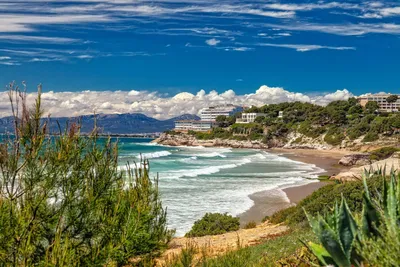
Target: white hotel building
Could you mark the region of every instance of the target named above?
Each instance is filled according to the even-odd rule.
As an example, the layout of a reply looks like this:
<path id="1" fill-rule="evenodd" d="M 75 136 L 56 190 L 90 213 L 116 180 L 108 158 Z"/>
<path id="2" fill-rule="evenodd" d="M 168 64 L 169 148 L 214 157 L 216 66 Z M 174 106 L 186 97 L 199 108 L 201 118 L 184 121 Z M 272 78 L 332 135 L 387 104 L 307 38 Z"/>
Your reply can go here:
<path id="1" fill-rule="evenodd" d="M 242 118 L 235 121 L 238 123 L 250 123 L 254 122 L 257 117 L 265 117 L 268 115 L 264 113 L 242 113 Z"/>
<path id="2" fill-rule="evenodd" d="M 388 94 L 380 93 L 378 94 L 369 94 L 363 95 L 357 98 L 361 106 L 365 107 L 366 104 L 370 101 L 375 101 L 378 103 L 379 107 L 379 111 L 384 112 L 398 112 L 400 109 L 400 95 L 398 95 L 399 99 L 394 103 L 387 103 L 386 99 L 393 94 Z"/>
<path id="3" fill-rule="evenodd" d="M 228 105 L 224 105 L 206 108 L 201 111 L 201 120 L 208 121 L 215 121 L 216 117 L 221 116 L 225 116 L 227 117 L 243 111 L 243 107 L 237 106 L 230 104 Z"/>
<path id="4" fill-rule="evenodd" d="M 194 131 L 208 131 L 215 127 L 216 126 L 216 122 L 211 121 L 193 120 L 183 120 L 179 121 L 175 121 L 175 129 L 173 130 L 177 131 L 186 132 L 191 130 Z"/>
<path id="5" fill-rule="evenodd" d="M 221 116 L 229 116 L 233 115 L 238 112 L 242 112 L 243 108 L 239 106 L 229 105 L 225 105 L 223 106 L 219 106 L 206 108 L 201 111 L 201 120 L 187 120 L 175 121 L 175 131 L 186 132 L 191 130 L 194 131 L 209 131 L 213 128 L 217 126 L 216 117 Z"/>

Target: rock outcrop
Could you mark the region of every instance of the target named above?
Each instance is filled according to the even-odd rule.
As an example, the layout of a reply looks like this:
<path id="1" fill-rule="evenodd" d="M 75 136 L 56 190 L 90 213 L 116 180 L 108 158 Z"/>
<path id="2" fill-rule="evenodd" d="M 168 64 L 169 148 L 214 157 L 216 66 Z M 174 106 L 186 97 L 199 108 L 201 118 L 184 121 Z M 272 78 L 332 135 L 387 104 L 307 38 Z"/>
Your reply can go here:
<path id="1" fill-rule="evenodd" d="M 154 142 L 164 145 L 175 146 L 192 146 L 215 147 L 223 147 L 240 148 L 261 149 L 265 149 L 269 146 L 259 141 L 243 141 L 227 139 L 222 139 L 218 138 L 209 140 L 201 140 L 197 139 L 193 136 L 188 134 L 178 134 L 174 135 L 163 133 L 159 138 L 153 141 Z"/>
<path id="2" fill-rule="evenodd" d="M 339 162 L 340 165 L 347 166 L 352 166 L 357 165 L 359 166 L 371 164 L 372 162 L 370 158 L 370 154 L 368 153 L 355 153 L 357 154 L 352 154 L 344 156 Z"/>
<path id="3" fill-rule="evenodd" d="M 396 173 L 399 173 L 400 169 L 400 162 L 399 155 L 396 153 L 391 157 L 387 159 L 375 162 L 371 164 L 366 165 L 359 167 L 354 167 L 347 171 L 339 173 L 339 174 L 332 177 L 330 178 L 333 180 L 349 181 L 360 180 L 362 179 L 362 176 L 365 170 L 377 171 L 377 170 L 381 169 L 383 170 L 386 166 L 386 175 L 390 175 L 390 173 L 392 169 L 396 170 Z"/>

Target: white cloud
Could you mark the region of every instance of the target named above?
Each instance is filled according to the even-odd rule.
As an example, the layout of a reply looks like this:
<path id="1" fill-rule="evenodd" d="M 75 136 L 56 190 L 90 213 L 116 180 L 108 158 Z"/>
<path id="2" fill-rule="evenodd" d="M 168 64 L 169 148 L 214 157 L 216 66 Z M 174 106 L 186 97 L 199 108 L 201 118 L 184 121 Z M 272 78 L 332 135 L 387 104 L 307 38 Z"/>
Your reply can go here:
<path id="1" fill-rule="evenodd" d="M 21 64 L 17 62 L 7 61 L 0 61 L 0 65 L 16 66 L 22 65 Z"/>
<path id="2" fill-rule="evenodd" d="M 214 46 L 218 45 L 221 41 L 214 38 L 210 39 L 205 41 L 205 42 L 207 45 Z"/>
<path id="3" fill-rule="evenodd" d="M 397 16 L 400 15 L 400 7 L 391 7 L 389 8 L 383 8 L 379 10 L 380 14 L 385 17 L 393 16 Z"/>
<path id="4" fill-rule="evenodd" d="M 278 26 L 282 29 L 296 31 L 311 31 L 320 32 L 337 35 L 348 36 L 357 36 L 364 35 L 369 33 L 392 34 L 400 35 L 400 24 L 388 23 L 364 23 L 354 24 L 350 23 L 344 24 L 327 24 L 305 23 L 297 23 L 295 24 L 279 24 L 281 25 L 273 24 L 264 24 L 265 27 L 278 27 Z"/>
<path id="5" fill-rule="evenodd" d="M 77 39 L 59 37 L 52 37 L 36 36 L 16 35 L 0 35 L 0 42 L 22 43 L 27 42 L 41 43 L 62 44 L 66 44 L 78 42 L 81 40 Z"/>
<path id="6" fill-rule="evenodd" d="M 346 9 L 361 9 L 361 6 L 357 4 L 344 3 L 336 2 L 332 2 L 328 3 L 318 3 L 314 4 L 310 3 L 304 4 L 281 4 L 279 3 L 267 4 L 263 6 L 269 8 L 273 9 L 291 11 L 308 11 L 316 9 L 331 9 L 335 8 Z"/>
<path id="7" fill-rule="evenodd" d="M 282 44 L 264 43 L 260 43 L 259 46 L 263 46 L 278 47 L 285 48 L 294 49 L 299 52 L 305 52 L 322 49 L 337 50 L 354 50 L 357 48 L 353 47 L 341 47 L 327 46 L 317 45 L 297 44 Z"/>
<path id="8" fill-rule="evenodd" d="M 42 16 L 44 15 L 22 14 L 0 14 L 0 19 L 1 23 L 0 28 L 0 32 L 24 32 L 35 31 L 34 25 L 41 25 L 64 24 L 88 23 L 91 22 L 106 22 L 112 19 L 106 15 L 50 15 Z"/>
<path id="9" fill-rule="evenodd" d="M 77 56 L 77 58 L 82 59 L 91 59 L 95 57 L 91 55 L 88 55 L 84 54 L 86 55 L 81 55 Z"/>
<path id="10" fill-rule="evenodd" d="M 219 49 L 222 49 L 226 51 L 230 51 L 245 52 L 254 50 L 254 48 L 246 47 L 219 47 Z"/>
<path id="11" fill-rule="evenodd" d="M 47 114 L 51 114 L 52 117 L 75 116 L 97 113 L 111 114 L 122 113 L 143 113 L 149 116 L 161 119 L 166 119 L 187 113 L 194 114 L 198 114 L 201 109 L 205 107 L 221 104 L 252 105 L 260 106 L 265 104 L 278 103 L 289 101 L 295 101 L 310 102 L 325 105 L 331 101 L 343 99 L 347 99 L 353 95 L 346 89 L 337 91 L 326 95 L 310 95 L 288 91 L 280 87 L 271 87 L 264 85 L 251 94 L 238 95 L 232 90 L 228 90 L 220 94 L 214 90 L 207 93 L 203 90 L 201 90 L 195 94 L 184 92 L 178 94 L 172 97 L 166 97 L 156 92 L 140 91 L 135 90 L 127 91 L 91 91 L 69 92 L 56 92 L 50 91 L 43 93 L 42 98 L 43 105 Z M 0 92 L 0 106 L 6 106 L 8 103 L 8 97 L 6 92 Z M 10 110 L 6 109 L 0 109 L 0 116 L 6 116 L 10 115 Z M 36 95 L 34 92 L 28 95 L 28 102 L 32 103 Z"/>

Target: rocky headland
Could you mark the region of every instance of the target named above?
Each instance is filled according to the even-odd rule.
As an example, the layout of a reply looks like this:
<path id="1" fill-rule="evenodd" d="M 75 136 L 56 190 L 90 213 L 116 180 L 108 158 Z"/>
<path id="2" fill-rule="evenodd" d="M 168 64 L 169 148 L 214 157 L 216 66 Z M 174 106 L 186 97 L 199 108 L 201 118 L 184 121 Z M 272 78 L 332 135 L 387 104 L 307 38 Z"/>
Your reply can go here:
<path id="1" fill-rule="evenodd" d="M 153 142 L 164 145 L 173 146 L 192 146 L 215 147 L 223 147 L 240 148 L 261 149 L 265 149 L 269 148 L 267 144 L 265 144 L 260 141 L 243 141 L 228 139 L 222 139 L 218 138 L 206 140 L 200 140 L 195 137 L 191 135 L 182 133 L 180 134 L 171 134 L 163 133 L 159 138 L 153 141 Z"/>

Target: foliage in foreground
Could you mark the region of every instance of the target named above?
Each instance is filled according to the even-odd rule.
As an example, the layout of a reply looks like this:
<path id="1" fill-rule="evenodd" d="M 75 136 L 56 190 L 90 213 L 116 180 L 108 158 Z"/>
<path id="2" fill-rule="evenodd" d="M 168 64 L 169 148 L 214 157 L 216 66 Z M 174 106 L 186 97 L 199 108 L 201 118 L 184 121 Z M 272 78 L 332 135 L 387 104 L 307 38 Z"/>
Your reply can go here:
<path id="1" fill-rule="evenodd" d="M 99 145 L 95 132 L 88 138 L 81 137 L 78 125 L 72 125 L 64 132 L 60 132 L 60 136 L 54 138 L 47 135 L 46 123 L 42 123 L 41 94 L 40 89 L 33 109 L 28 109 L 26 102 L 26 95 L 11 83 L 9 93 L 15 124 L 15 135 L 2 141 L 0 145 L 0 230 L 0 261 L 3 266 L 102 266 L 112 263 L 126 263 L 130 257 L 158 252 L 165 247 L 171 236 L 171 232 L 166 229 L 166 213 L 161 204 L 157 187 L 157 181 L 153 182 L 149 177 L 148 162 L 143 162 L 133 171 L 129 171 L 126 176 L 118 170 L 118 154 L 117 145 L 107 140 L 104 145 Z"/>
<path id="2" fill-rule="evenodd" d="M 192 237 L 197 237 L 209 235 L 216 235 L 223 234 L 227 232 L 235 231 L 239 230 L 240 225 L 239 218 L 226 214 L 228 213 L 223 214 L 217 213 L 206 213 L 202 219 L 196 221 L 193 226 L 191 230 L 185 236 Z"/>
<path id="3" fill-rule="evenodd" d="M 344 197 L 339 208 L 337 204 L 334 210 L 323 217 L 319 215 L 317 218 L 308 216 L 312 229 L 317 236 L 321 244 L 308 243 L 308 247 L 318 259 L 323 266 L 330 265 L 348 267 L 355 265 L 360 266 L 364 263 L 374 266 L 396 266 L 400 261 L 400 182 L 394 171 L 392 171 L 389 183 L 384 176 L 380 176 L 383 186 L 378 198 L 372 199 L 366 180 L 370 174 L 368 172 L 364 178 L 363 208 L 361 218 L 357 221 L 348 206 Z M 386 173 L 384 169 L 381 173 Z"/>

